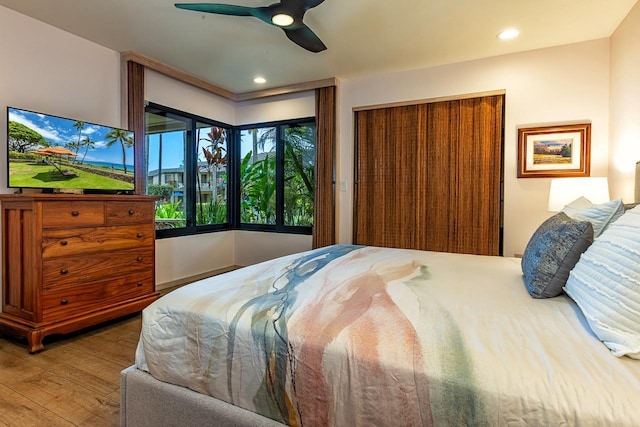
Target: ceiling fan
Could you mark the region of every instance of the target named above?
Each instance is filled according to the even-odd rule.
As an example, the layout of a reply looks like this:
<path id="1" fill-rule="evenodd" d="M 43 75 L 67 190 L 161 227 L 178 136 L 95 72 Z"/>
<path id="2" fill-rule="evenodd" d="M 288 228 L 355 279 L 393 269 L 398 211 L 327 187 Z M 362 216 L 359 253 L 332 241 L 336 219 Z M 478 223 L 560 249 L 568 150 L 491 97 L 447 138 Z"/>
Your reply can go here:
<path id="1" fill-rule="evenodd" d="M 265 7 L 250 7 L 234 5 L 211 3 L 178 3 L 174 5 L 178 8 L 195 11 L 226 15 L 241 16 L 253 16 L 268 24 L 280 27 L 289 39 L 303 48 L 316 53 L 327 49 L 325 45 L 313 31 L 303 23 L 303 18 L 306 11 L 321 4 L 324 0 L 283 0 Z"/>

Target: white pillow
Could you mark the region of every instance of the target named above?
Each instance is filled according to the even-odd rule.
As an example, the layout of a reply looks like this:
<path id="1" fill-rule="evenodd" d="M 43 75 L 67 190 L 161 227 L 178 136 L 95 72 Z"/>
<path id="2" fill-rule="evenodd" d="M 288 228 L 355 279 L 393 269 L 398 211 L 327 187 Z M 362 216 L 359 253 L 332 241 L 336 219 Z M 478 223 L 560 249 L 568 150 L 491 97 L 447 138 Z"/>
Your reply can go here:
<path id="1" fill-rule="evenodd" d="M 591 328 L 601 341 L 617 356 L 628 356 L 635 359 L 640 359 L 640 206 L 628 211 L 614 223 L 609 226 L 603 233 L 583 254 L 571 273 L 563 290 L 577 303 L 585 316 Z"/>
<path id="2" fill-rule="evenodd" d="M 599 237 L 602 232 L 611 224 L 619 218 L 624 212 L 624 206 L 621 199 L 614 200 L 600 204 L 594 204 L 584 197 L 580 197 L 564 207 L 562 210 L 566 215 L 574 219 L 584 221 L 588 221 L 592 223 L 594 230 L 594 238 Z"/>

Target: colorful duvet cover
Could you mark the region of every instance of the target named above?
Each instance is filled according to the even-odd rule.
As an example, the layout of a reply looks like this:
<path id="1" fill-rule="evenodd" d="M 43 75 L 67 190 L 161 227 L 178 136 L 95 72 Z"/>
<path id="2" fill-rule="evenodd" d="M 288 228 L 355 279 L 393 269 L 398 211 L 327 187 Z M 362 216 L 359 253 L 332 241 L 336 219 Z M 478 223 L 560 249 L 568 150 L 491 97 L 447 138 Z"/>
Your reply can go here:
<path id="1" fill-rule="evenodd" d="M 614 357 L 590 331 L 578 308 L 565 296 L 544 300 L 533 300 L 523 287 L 519 259 L 339 245 L 277 259 L 194 283 L 171 292 L 144 310 L 141 336 L 135 364 L 162 381 L 184 386 L 290 425 L 321 426 L 361 426 L 566 425 L 605 426 L 640 425 L 640 361 Z"/>

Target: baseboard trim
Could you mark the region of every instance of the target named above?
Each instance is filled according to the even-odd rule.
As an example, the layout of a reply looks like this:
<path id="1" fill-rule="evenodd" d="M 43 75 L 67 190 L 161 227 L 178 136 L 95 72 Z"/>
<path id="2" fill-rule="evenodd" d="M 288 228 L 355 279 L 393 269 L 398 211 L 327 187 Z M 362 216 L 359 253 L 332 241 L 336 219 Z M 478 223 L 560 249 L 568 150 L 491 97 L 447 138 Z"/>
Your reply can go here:
<path id="1" fill-rule="evenodd" d="M 241 268 L 241 266 L 235 265 L 225 267 L 194 275 L 182 278 L 167 282 L 161 283 L 156 284 L 156 290 L 158 291 L 165 290 L 178 287 L 206 278 L 214 276 L 221 274 Z"/>

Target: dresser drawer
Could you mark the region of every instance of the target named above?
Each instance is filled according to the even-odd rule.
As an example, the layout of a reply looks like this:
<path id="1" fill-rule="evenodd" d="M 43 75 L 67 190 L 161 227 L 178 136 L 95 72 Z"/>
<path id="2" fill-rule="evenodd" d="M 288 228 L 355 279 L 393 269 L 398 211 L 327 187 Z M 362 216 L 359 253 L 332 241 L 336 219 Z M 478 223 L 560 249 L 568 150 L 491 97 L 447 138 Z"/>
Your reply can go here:
<path id="1" fill-rule="evenodd" d="M 154 266 L 154 255 L 152 247 L 114 252 L 99 252 L 86 256 L 81 256 L 50 258 L 43 260 L 43 290 L 49 290 L 61 287 L 103 280 L 107 278 L 117 277 L 139 272 L 153 272 Z"/>
<path id="2" fill-rule="evenodd" d="M 107 205 L 106 210 L 106 223 L 109 225 L 131 224 L 138 223 L 146 223 L 153 222 L 155 217 L 155 205 L 150 202 L 113 202 Z"/>
<path id="3" fill-rule="evenodd" d="M 155 241 L 155 230 L 152 224 L 141 225 L 77 228 L 54 230 L 45 230 L 42 234 L 42 255 L 43 259 L 66 256 L 90 256 L 94 252 L 119 250 L 139 248 L 152 248 Z"/>
<path id="4" fill-rule="evenodd" d="M 66 227 L 72 227 L 98 225 L 103 225 L 105 221 L 105 206 L 103 202 L 64 201 L 58 202 L 50 202 L 42 204 L 43 224 L 43 228 Z"/>
<path id="5" fill-rule="evenodd" d="M 67 318 L 77 315 L 83 315 L 91 311 L 98 310 L 125 300 L 150 294 L 154 290 L 153 275 L 149 272 L 143 272 L 104 281 L 85 284 L 69 287 L 61 287 L 43 292 L 43 317 L 52 320 L 63 318 Z"/>

